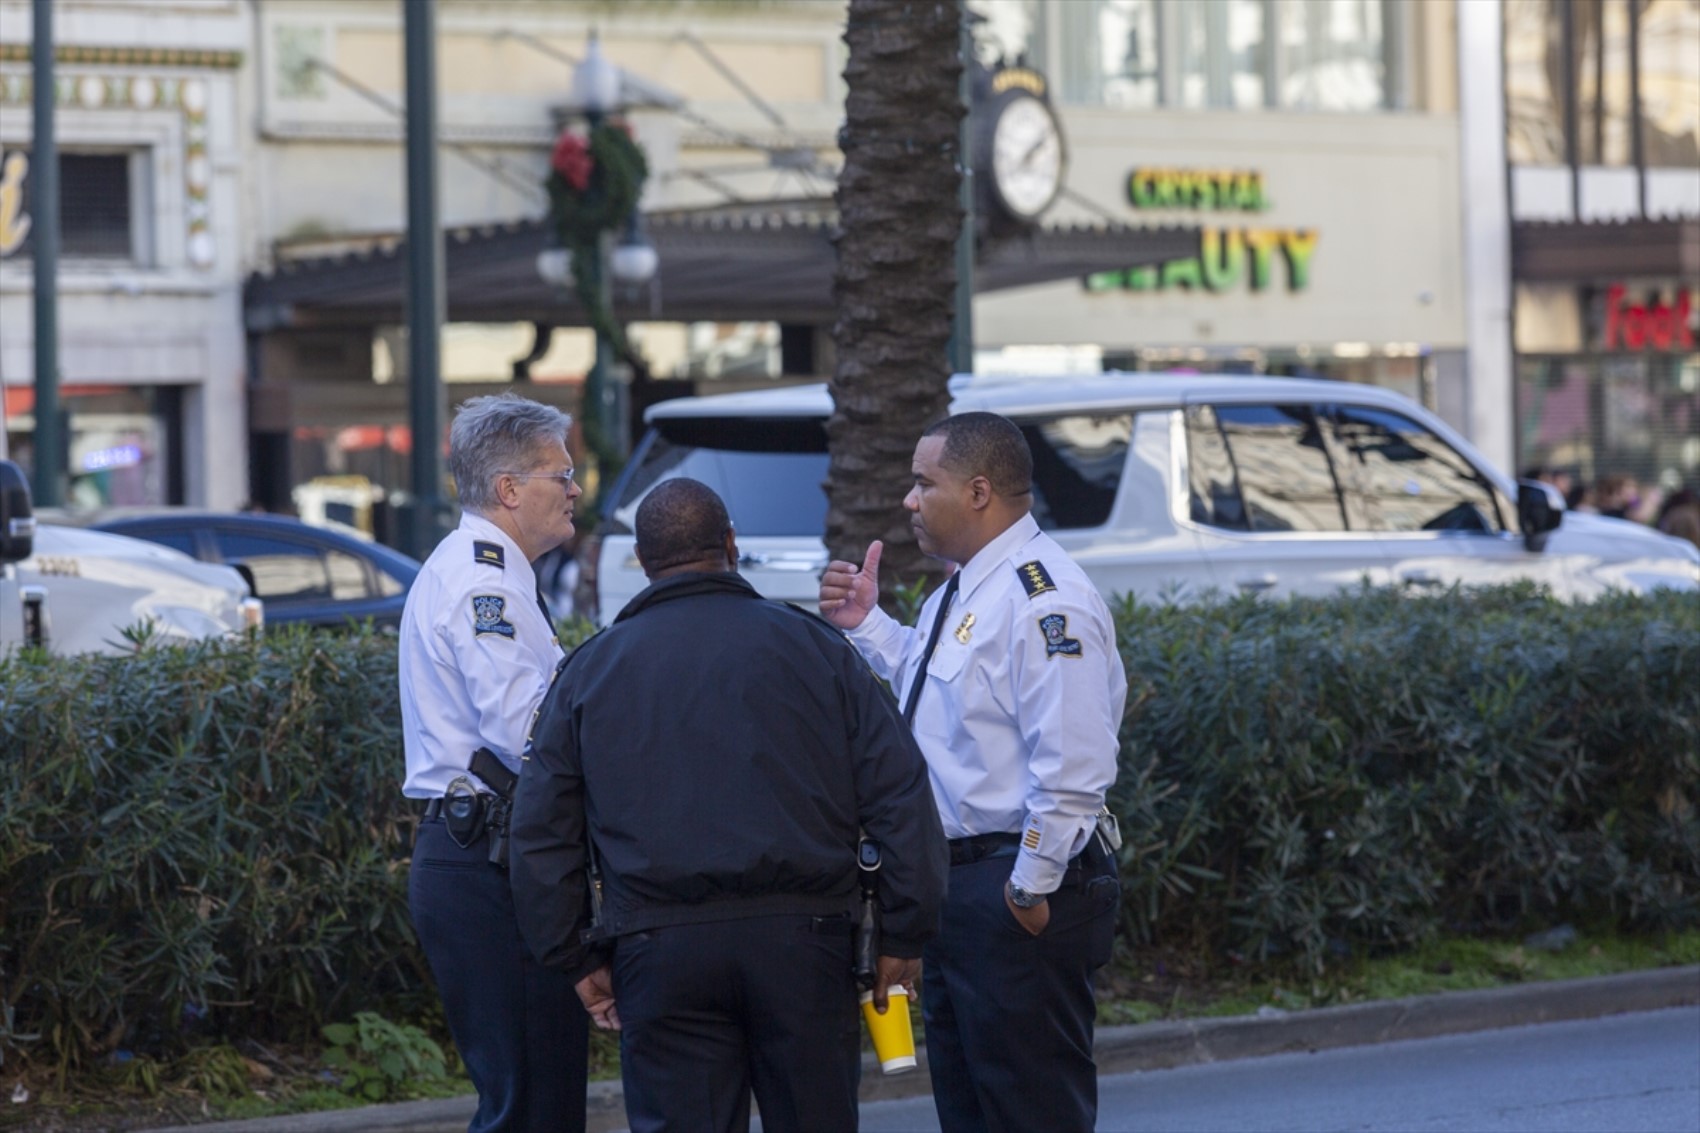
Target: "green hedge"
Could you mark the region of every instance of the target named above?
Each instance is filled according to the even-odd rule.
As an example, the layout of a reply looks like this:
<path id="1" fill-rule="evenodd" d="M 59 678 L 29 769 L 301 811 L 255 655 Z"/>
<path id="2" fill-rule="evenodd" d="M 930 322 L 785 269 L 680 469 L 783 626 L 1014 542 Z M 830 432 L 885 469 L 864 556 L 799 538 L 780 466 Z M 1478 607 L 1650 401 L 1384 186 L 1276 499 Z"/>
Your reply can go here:
<path id="1" fill-rule="evenodd" d="M 1700 853 L 1700 603 L 1693 594 L 1615 599 L 1575 608 L 1514 588 L 1417 600 L 1375 592 L 1328 601 L 1175 607 L 1125 605 L 1117 614 L 1131 686 L 1120 777 L 1111 798 L 1123 821 L 1126 937 L 1219 955 L 1285 956 L 1318 968 L 1340 951 L 1409 943 L 1444 927 L 1469 930 L 1540 916 L 1603 918 L 1623 927 L 1694 924 Z M 398 789 L 402 770 L 393 637 L 289 632 L 244 644 L 155 649 L 135 658 L 8 656 L 0 670 L 0 1049 L 72 1067 L 116 1047 L 168 1052 L 198 1033 L 303 1041 L 362 1010 L 428 1017 L 435 999 L 406 917 L 404 873 L 415 822 Z"/>
<path id="2" fill-rule="evenodd" d="M 1695 924 L 1700 906 L 1700 595 L 1669 593 L 1564 606 L 1526 585 L 1413 600 L 1385 590 L 1336 599 L 1191 607 L 1122 605 L 1117 628 L 1131 686 L 1119 778 L 1110 798 L 1123 823 L 1124 926 L 1136 940 L 1262 957 L 1294 954 L 1315 971 L 1343 951 L 1412 944 L 1440 930 L 1475 932 L 1556 916 L 1603 920 L 1626 927 L 1665 928 Z"/>

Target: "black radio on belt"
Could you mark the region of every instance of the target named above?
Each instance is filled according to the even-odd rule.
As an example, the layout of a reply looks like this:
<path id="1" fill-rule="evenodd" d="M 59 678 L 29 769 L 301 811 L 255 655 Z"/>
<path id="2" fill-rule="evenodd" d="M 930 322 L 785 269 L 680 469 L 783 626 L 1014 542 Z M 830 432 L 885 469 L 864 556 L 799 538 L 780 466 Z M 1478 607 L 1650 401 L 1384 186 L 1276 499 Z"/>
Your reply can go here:
<path id="1" fill-rule="evenodd" d="M 855 939 L 853 973 L 858 985 L 866 991 L 872 989 L 877 979 L 879 947 L 879 920 L 877 894 L 882 852 L 879 843 L 864 836 L 859 842 L 857 851 L 861 896 L 860 912 Z"/>

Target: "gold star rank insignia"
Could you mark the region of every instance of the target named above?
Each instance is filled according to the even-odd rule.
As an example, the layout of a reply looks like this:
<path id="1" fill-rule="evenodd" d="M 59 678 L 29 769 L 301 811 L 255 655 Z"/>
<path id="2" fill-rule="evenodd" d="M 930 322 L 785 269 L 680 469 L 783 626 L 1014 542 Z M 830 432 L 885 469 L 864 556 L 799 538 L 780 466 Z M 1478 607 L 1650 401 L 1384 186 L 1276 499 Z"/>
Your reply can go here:
<path id="1" fill-rule="evenodd" d="M 976 621 L 974 613 L 968 612 L 954 631 L 954 635 L 959 642 L 966 645 L 970 642 L 972 628 Z"/>
<path id="2" fill-rule="evenodd" d="M 1040 561 L 1035 560 L 1021 565 L 1015 568 L 1030 599 L 1047 592 L 1055 591 L 1057 588 L 1047 570 Z"/>

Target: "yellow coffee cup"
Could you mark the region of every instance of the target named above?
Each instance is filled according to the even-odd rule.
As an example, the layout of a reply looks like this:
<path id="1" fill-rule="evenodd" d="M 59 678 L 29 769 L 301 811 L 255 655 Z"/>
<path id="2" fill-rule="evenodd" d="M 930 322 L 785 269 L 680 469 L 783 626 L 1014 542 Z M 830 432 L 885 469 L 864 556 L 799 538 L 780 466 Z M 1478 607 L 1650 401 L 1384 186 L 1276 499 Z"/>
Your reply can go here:
<path id="1" fill-rule="evenodd" d="M 902 985 L 892 985 L 888 990 L 888 1008 L 885 1014 L 879 1014 L 872 1003 L 872 991 L 862 992 L 860 999 L 863 1014 L 884 1074 L 897 1074 L 913 1069 L 917 1064 L 907 991 Z"/>

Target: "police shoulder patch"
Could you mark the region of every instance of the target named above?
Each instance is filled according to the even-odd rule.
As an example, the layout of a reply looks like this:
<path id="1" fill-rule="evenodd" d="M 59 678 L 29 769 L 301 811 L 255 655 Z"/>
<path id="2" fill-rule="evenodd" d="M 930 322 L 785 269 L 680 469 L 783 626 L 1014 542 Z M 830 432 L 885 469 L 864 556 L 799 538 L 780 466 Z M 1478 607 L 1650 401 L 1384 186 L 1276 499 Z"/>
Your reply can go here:
<path id="1" fill-rule="evenodd" d="M 1083 651 L 1080 640 L 1067 637 L 1067 617 L 1060 614 L 1050 614 L 1038 619 L 1038 624 L 1045 639 L 1047 657 L 1061 656 L 1077 658 L 1082 656 Z"/>
<path id="2" fill-rule="evenodd" d="M 486 541 L 475 541 L 473 545 L 474 561 L 505 568 L 505 554 L 504 549 L 500 544 Z"/>
<path id="3" fill-rule="evenodd" d="M 1037 596 L 1057 589 L 1047 570 L 1040 561 L 1034 560 L 1015 568 L 1030 599 Z"/>
<path id="4" fill-rule="evenodd" d="M 474 595 L 471 599 L 473 609 L 474 629 L 475 636 L 490 634 L 511 638 L 515 637 L 515 626 L 504 618 L 505 608 L 505 598 L 498 595 Z"/>

